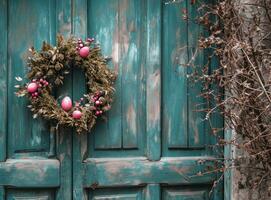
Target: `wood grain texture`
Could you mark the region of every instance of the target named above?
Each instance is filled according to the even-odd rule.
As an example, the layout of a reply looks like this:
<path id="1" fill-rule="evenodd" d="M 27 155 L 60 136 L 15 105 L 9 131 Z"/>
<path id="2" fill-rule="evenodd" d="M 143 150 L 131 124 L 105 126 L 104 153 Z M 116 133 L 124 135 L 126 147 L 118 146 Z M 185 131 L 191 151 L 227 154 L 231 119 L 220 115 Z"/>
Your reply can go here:
<path id="1" fill-rule="evenodd" d="M 60 186 L 56 193 L 56 199 L 63 199 L 68 200 L 72 199 L 72 175 L 73 177 L 72 170 L 72 130 L 68 128 L 61 128 L 57 134 L 57 157 L 60 162 Z M 72 26 L 72 2 L 65 0 L 58 0 L 55 2 L 56 12 L 56 33 L 59 33 L 67 37 L 71 36 Z M 56 95 L 59 96 L 64 96 L 68 95 L 68 96 L 72 97 L 72 74 L 70 74 L 65 77 L 64 85 L 58 89 Z"/>
<path id="2" fill-rule="evenodd" d="M 145 199 L 148 200 L 157 200 L 161 199 L 161 192 L 160 185 L 158 184 L 148 184 L 144 189 L 145 195 Z"/>
<path id="3" fill-rule="evenodd" d="M 87 199 L 87 192 L 83 186 L 83 181 L 84 177 L 82 165 L 83 160 L 86 156 L 87 146 L 87 138 L 90 133 L 78 134 L 73 130 L 73 138 L 72 136 L 73 144 L 72 152 L 73 158 L 72 163 L 73 177 L 72 181 L 73 185 L 73 196 L 72 194 L 74 200 L 80 200 Z M 76 37 L 80 37 L 84 40 L 87 36 L 87 0 L 77 0 L 73 2 L 73 12 L 72 27 L 73 33 Z M 73 99 L 77 101 L 86 93 L 86 89 L 85 85 L 86 81 L 84 77 L 84 73 L 76 66 L 74 66 L 72 81 Z"/>
<path id="4" fill-rule="evenodd" d="M 198 200 L 205 200 L 209 199 L 208 195 L 209 191 L 205 188 L 205 189 L 200 188 L 196 189 L 192 187 L 188 189 L 189 188 L 184 189 L 178 188 L 172 188 L 168 187 L 170 188 L 165 188 L 163 191 L 163 200 L 185 200 L 189 199 Z"/>
<path id="5" fill-rule="evenodd" d="M 88 36 L 93 37 L 100 43 L 103 54 L 112 57 L 112 59 L 110 62 L 110 68 L 115 70 L 118 74 L 118 78 L 115 84 L 116 91 L 112 108 L 106 116 L 108 120 L 98 120 L 97 125 L 93 131 L 93 137 L 89 140 L 93 141 L 93 146 L 96 150 L 101 149 L 120 149 L 122 146 L 122 136 L 121 129 L 122 123 L 121 118 L 115 116 L 121 116 L 121 80 L 119 77 L 121 76 L 121 72 L 118 68 L 118 47 L 113 44 L 118 42 L 118 23 L 119 19 L 118 14 L 118 0 L 104 0 L 98 1 L 88 1 L 88 22 L 87 26 L 88 30 Z M 101 15 L 98 13 L 108 13 L 105 15 L 100 16 L 99 23 L 95 20 L 96 16 Z M 112 54 L 114 50 L 115 54 Z"/>
<path id="6" fill-rule="evenodd" d="M 134 186 L 151 183 L 160 184 L 209 184 L 215 179 L 216 175 L 211 173 L 206 175 L 200 176 L 193 176 L 197 174 L 197 173 L 202 172 L 208 167 L 212 167 L 214 163 L 212 162 L 213 158 L 209 157 L 188 157 L 184 158 L 163 158 L 159 161 L 153 162 L 149 161 L 145 158 L 136 158 L 118 159 L 114 158 L 100 159 L 92 159 L 86 160 L 85 165 L 85 187 L 90 187 L 94 184 L 97 184 L 98 187 L 119 186 Z M 203 164 L 199 164 L 199 160 L 208 160 Z"/>
<path id="7" fill-rule="evenodd" d="M 147 156 L 149 160 L 159 160 L 161 155 L 161 27 L 161 8 L 161 1 L 157 1 L 149 0 L 147 4 L 147 45 L 146 68 L 146 115 L 147 125 L 146 129 L 147 139 Z"/>
<path id="8" fill-rule="evenodd" d="M 106 188 L 102 189 L 90 190 L 89 195 L 89 200 L 139 200 L 144 199 L 143 191 L 142 188 L 131 188 L 127 187 L 123 189 L 121 188 Z"/>
<path id="9" fill-rule="evenodd" d="M 59 176 L 59 163 L 57 160 L 53 160 L 43 159 L 45 160 L 38 159 L 32 160 L 34 159 L 10 159 L 5 162 L 0 163 L 0 186 L 8 186 L 24 188 L 29 187 L 37 187 L 41 188 L 46 187 L 58 187 L 60 183 Z"/>
<path id="10" fill-rule="evenodd" d="M 54 200 L 54 191 L 51 189 L 35 189 L 35 191 L 32 190 L 34 189 L 17 189 L 11 188 L 13 189 L 7 189 L 8 192 L 6 200 Z"/>
<path id="11" fill-rule="evenodd" d="M 19 98 L 13 93 L 17 90 L 13 87 L 18 83 L 15 79 L 16 75 L 24 78 L 28 70 L 26 66 L 27 52 L 29 47 L 34 46 L 38 49 L 41 47 L 43 40 L 49 40 L 53 31 L 48 32 L 43 30 L 48 30 L 54 24 L 55 20 L 51 21 L 52 20 L 49 13 L 51 12 L 50 1 L 44 1 L 40 2 L 36 1 L 21 1 L 16 0 L 12 1 L 9 1 L 8 10 L 8 44 L 7 48 L 8 52 L 8 103 L 6 104 L 8 111 L 8 157 L 18 158 L 19 157 L 30 157 L 33 155 L 46 157 L 49 150 L 49 127 L 47 122 L 38 118 L 34 120 L 30 111 L 27 107 L 29 101 L 25 98 Z"/>
<path id="12" fill-rule="evenodd" d="M 91 147 L 88 154 L 94 157 L 105 156 L 114 156 L 143 155 L 146 140 L 144 138 L 146 124 L 145 115 L 146 110 L 145 105 L 145 57 L 146 51 L 145 44 L 146 6 L 143 0 L 137 1 L 117 0 L 109 1 L 105 0 L 93 1 L 88 2 L 88 33 L 95 38 L 100 43 L 104 55 L 111 56 L 112 59 L 108 66 L 113 69 L 119 74 L 115 85 L 116 91 L 112 108 L 107 115 L 107 119 L 99 121 L 93 131 L 93 135 L 89 139 L 89 143 Z M 99 18 L 99 22 L 94 18 L 104 12 L 108 15 L 103 15 Z"/>
<path id="13" fill-rule="evenodd" d="M 179 148 L 188 148 L 188 129 L 187 125 L 188 119 L 187 86 L 188 88 L 187 79 L 187 67 L 184 65 L 188 62 L 187 47 L 187 21 L 183 20 L 181 16 L 182 10 L 186 9 L 186 1 L 180 1 L 176 3 L 163 4 L 163 28 L 164 32 L 163 37 L 163 71 L 162 86 L 163 96 L 162 100 L 163 112 L 163 137 L 166 152 L 168 148 L 178 149 Z"/>
<path id="14" fill-rule="evenodd" d="M 5 190 L 4 186 L 0 186 L 0 200 L 5 200 L 6 199 Z"/>
<path id="15" fill-rule="evenodd" d="M 189 147 L 194 148 L 204 148 L 206 143 L 205 139 L 210 134 L 206 133 L 206 125 L 205 116 L 203 112 L 198 112 L 206 107 L 206 101 L 200 96 L 203 87 L 201 82 L 192 83 L 191 78 L 188 85 L 188 117 Z M 203 51 L 198 48 L 198 39 L 204 34 L 203 27 L 196 23 L 197 17 L 201 15 L 198 10 L 200 3 L 193 4 L 188 2 L 187 5 L 187 10 L 190 20 L 188 20 L 188 42 L 187 40 L 188 48 L 188 59 L 190 62 L 193 57 L 196 58 L 191 62 L 191 66 L 188 70 L 190 74 L 192 65 L 198 69 L 202 67 L 207 61 L 207 54 Z"/>
<path id="16" fill-rule="evenodd" d="M 0 35 L 1 44 L 0 49 L 0 58 L 1 56 L 0 63 L 0 109 L 1 113 L 0 122 L 0 162 L 5 160 L 6 158 L 6 152 L 7 124 L 7 79 L 8 75 L 7 60 L 7 31 L 8 33 L 7 24 L 7 1 L 1 1 L 0 4 Z M 0 197 L 1 199 L 1 195 L 0 193 Z"/>
<path id="17" fill-rule="evenodd" d="M 0 49 L 0 55 L 5 59 L 0 59 L 0 85 L 5 87 L 0 87 L 0 110 L 12 112 L 8 116 L 8 128 L 4 115 L 0 124 L 0 199 L 66 199 L 94 199 L 98 200 L 113 199 L 145 199 L 149 200 L 170 199 L 212 199 L 204 194 L 210 190 L 212 181 L 217 177 L 216 173 L 203 176 L 194 176 L 208 167 L 213 167 L 216 153 L 208 150 L 204 146 L 217 142 L 207 136 L 208 129 L 202 122 L 202 116 L 195 112 L 195 104 L 202 103 L 202 99 L 197 97 L 201 89 L 200 84 L 193 86 L 186 77 L 190 71 L 184 65 L 191 57 L 197 45 L 197 37 L 202 33 L 202 29 L 191 21 L 182 20 L 183 9 L 187 9 L 188 15 L 194 18 L 199 14 L 189 0 L 169 2 L 165 0 L 49 0 L 44 1 L 24 0 L 13 0 L 7 5 L 4 0 L 0 4 L 0 28 L 5 30 L 0 32 L 0 37 L 4 42 Z M 51 124 L 33 121 L 31 114 L 26 108 L 27 102 L 14 96 L 14 76 L 24 76 L 26 72 L 24 62 L 24 53 L 31 44 L 39 48 L 44 39 L 55 45 L 55 37 L 58 32 L 67 36 L 73 34 L 77 37 L 94 37 L 100 44 L 104 55 L 112 57 L 109 67 L 118 73 L 115 98 L 111 110 L 107 115 L 107 120 L 100 120 L 91 133 L 78 135 L 68 129 L 61 129 L 56 133 L 50 128 Z M 57 96 L 69 95 L 76 102 L 85 92 L 85 79 L 82 72 L 74 68 L 65 79 L 65 84 L 56 92 Z M 195 63 L 201 65 L 205 60 L 206 54 L 201 52 Z M 222 199 L 222 190 L 216 190 L 212 198 L 216 200 Z M 8 132 L 8 151 L 6 156 L 6 136 Z M 221 118 L 217 118 L 216 124 L 221 125 Z M 11 189 L 5 186 L 16 186 Z M 7 102 L 7 87 L 9 101 Z M 205 159 L 210 161 L 201 162 Z"/>

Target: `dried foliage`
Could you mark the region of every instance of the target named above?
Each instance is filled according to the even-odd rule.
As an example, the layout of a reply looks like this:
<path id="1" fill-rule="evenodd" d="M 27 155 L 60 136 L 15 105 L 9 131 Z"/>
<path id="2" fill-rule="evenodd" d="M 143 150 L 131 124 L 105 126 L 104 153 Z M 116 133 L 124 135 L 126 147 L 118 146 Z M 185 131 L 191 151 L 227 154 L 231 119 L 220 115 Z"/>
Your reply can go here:
<path id="1" fill-rule="evenodd" d="M 271 179 L 271 84 L 271 0 L 265 0 L 241 1 L 233 0 L 221 0 L 217 4 L 209 5 L 205 4 L 201 6 L 199 10 L 203 11 L 203 15 L 197 19 L 197 22 L 203 25 L 209 34 L 199 39 L 199 50 L 207 50 L 214 53 L 209 58 L 209 63 L 203 66 L 194 66 L 194 72 L 191 77 L 202 82 L 204 86 L 202 95 L 209 102 L 215 102 L 207 104 L 208 108 L 205 110 L 206 116 L 206 120 L 210 120 L 219 113 L 225 117 L 225 129 L 231 129 L 235 132 L 234 137 L 230 140 L 220 140 L 218 145 L 233 145 L 242 153 L 231 160 L 226 160 L 229 164 L 225 169 L 235 167 L 240 169 L 244 173 L 248 171 L 247 169 L 253 170 L 254 175 L 249 178 L 246 182 L 242 182 L 242 186 L 253 188 L 261 187 Z M 216 68 L 210 69 L 210 64 L 214 59 L 218 59 Z M 213 127 L 214 133 L 221 127 Z"/>
<path id="2" fill-rule="evenodd" d="M 27 89 L 28 83 L 21 86 L 17 85 L 18 89 L 17 96 L 27 96 L 30 101 L 30 105 L 28 106 L 34 114 L 34 118 L 40 116 L 45 119 L 50 120 L 56 123 L 56 128 L 59 125 L 74 127 L 78 133 L 85 131 L 89 131 L 94 125 L 99 114 L 96 114 L 97 110 L 103 113 L 110 109 L 110 104 L 111 104 L 114 91 L 113 85 L 116 78 L 116 74 L 107 68 L 107 59 L 102 56 L 100 48 L 93 41 L 84 43 L 89 46 L 89 55 L 83 59 L 79 54 L 78 49 L 78 41 L 73 37 L 66 40 L 61 36 L 58 36 L 56 48 L 45 42 L 44 41 L 41 51 L 36 51 L 33 47 L 29 50 L 31 54 L 28 60 L 29 71 L 26 77 L 32 81 L 44 80 L 48 81 L 48 83 L 39 88 L 36 96 L 30 93 Z M 54 96 L 53 97 L 59 86 L 63 85 L 65 76 L 70 73 L 73 69 L 77 68 L 83 70 L 87 83 L 88 93 L 81 98 L 71 110 L 67 111 L 63 110 Z M 76 119 L 72 116 L 73 111 L 78 110 L 83 114 L 80 118 Z M 99 97 L 99 104 L 98 106 L 94 103 Z M 16 77 L 17 81 L 22 81 L 21 77 Z M 85 105 L 81 105 L 84 101 Z"/>

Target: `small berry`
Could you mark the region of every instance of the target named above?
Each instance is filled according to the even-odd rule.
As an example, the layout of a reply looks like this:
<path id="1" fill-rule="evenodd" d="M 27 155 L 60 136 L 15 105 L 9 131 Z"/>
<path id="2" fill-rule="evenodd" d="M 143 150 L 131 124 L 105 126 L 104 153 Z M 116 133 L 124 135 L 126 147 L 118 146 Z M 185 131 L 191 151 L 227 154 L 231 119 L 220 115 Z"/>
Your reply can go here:
<path id="1" fill-rule="evenodd" d="M 79 47 L 83 48 L 81 47 L 85 46 L 83 44 L 79 44 Z"/>
<path id="2" fill-rule="evenodd" d="M 97 100 L 98 101 L 95 101 L 96 106 L 97 105 L 100 105 L 101 102 Z"/>
<path id="3" fill-rule="evenodd" d="M 101 113 L 98 111 L 96 111 L 95 114 L 97 116 Z"/>

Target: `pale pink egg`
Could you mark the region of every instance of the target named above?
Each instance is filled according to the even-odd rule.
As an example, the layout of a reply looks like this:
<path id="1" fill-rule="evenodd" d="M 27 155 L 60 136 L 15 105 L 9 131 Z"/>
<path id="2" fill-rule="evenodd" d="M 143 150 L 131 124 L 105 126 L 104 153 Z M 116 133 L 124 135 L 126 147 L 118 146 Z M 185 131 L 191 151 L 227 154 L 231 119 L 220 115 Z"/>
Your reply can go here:
<path id="1" fill-rule="evenodd" d="M 72 116 L 74 119 L 80 119 L 82 115 L 82 112 L 78 110 L 74 110 L 76 111 L 73 111 Z"/>
<path id="2" fill-rule="evenodd" d="M 64 97 L 61 103 L 61 106 L 63 110 L 68 111 L 72 108 L 72 101 L 70 97 L 66 96 L 67 97 Z"/>
<path id="3" fill-rule="evenodd" d="M 30 94 L 31 93 L 36 92 L 38 88 L 38 84 L 33 82 L 29 84 L 28 83 L 27 90 Z"/>
<path id="4" fill-rule="evenodd" d="M 80 49 L 79 53 L 82 58 L 86 58 L 89 54 L 89 47 L 84 47 Z"/>

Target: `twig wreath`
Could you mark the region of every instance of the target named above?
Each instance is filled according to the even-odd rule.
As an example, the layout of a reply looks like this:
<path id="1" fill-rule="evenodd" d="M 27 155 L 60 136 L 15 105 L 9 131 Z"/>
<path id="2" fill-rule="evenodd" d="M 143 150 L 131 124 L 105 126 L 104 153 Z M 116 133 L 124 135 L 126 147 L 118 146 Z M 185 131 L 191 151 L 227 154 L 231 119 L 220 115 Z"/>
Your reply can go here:
<path id="1" fill-rule="evenodd" d="M 61 125 L 75 128 L 76 132 L 79 133 L 90 131 L 95 124 L 97 118 L 103 116 L 103 114 L 111 108 L 112 98 L 115 90 L 113 86 L 117 75 L 107 67 L 108 59 L 101 54 L 101 50 L 94 40 L 89 38 L 85 41 L 71 37 L 65 40 L 63 36 L 58 36 L 56 48 L 45 42 L 44 41 L 41 51 L 36 51 L 33 47 L 29 49 L 30 55 L 27 63 L 30 69 L 26 77 L 31 81 L 25 84 L 14 86 L 19 89 L 16 93 L 17 97 L 26 96 L 30 101 L 29 107 L 33 113 L 34 119 L 38 116 L 55 122 L 57 127 Z M 79 68 L 84 71 L 86 79 L 87 94 L 84 94 L 82 98 L 73 104 L 72 100 L 69 96 L 56 98 L 53 95 L 57 88 L 63 84 L 65 75 L 70 73 L 73 68 Z M 22 81 L 22 78 L 16 77 L 16 81 Z M 58 102 L 58 99 L 62 99 L 61 103 Z"/>

